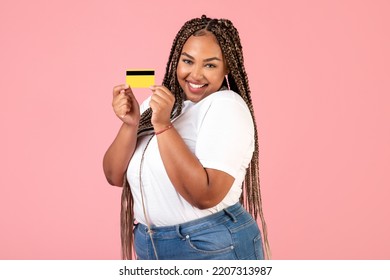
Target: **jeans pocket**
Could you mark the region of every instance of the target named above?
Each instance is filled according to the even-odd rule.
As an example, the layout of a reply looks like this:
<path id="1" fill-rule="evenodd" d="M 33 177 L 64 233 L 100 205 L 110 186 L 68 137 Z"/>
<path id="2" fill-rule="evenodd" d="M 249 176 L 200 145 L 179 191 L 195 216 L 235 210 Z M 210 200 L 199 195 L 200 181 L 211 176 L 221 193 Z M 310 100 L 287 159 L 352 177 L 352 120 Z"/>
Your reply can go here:
<path id="1" fill-rule="evenodd" d="M 206 253 L 224 253 L 233 250 L 233 242 L 231 234 L 229 230 L 223 225 L 219 225 L 214 227 L 194 233 L 186 235 L 186 240 L 191 248 L 197 252 Z"/>
<path id="2" fill-rule="evenodd" d="M 244 219 L 233 226 L 230 230 L 231 230 L 234 242 L 234 246 L 237 257 L 241 260 L 250 260 L 261 259 L 262 251 L 262 244 L 261 234 L 258 226 L 255 220 L 248 215 L 249 219 Z"/>

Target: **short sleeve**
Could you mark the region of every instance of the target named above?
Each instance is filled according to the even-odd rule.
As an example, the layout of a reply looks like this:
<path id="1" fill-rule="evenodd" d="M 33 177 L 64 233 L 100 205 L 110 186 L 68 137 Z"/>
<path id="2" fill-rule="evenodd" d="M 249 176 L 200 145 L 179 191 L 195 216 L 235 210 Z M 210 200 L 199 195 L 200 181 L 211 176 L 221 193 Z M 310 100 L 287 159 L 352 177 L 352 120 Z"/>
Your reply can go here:
<path id="1" fill-rule="evenodd" d="M 247 167 L 252 157 L 254 149 L 254 127 L 252 118 L 249 110 L 244 101 L 236 98 L 218 98 L 211 103 L 206 112 L 199 128 L 198 137 L 196 145 L 195 153 L 199 160 L 205 168 L 210 168 L 223 171 L 236 178 L 240 170 Z"/>

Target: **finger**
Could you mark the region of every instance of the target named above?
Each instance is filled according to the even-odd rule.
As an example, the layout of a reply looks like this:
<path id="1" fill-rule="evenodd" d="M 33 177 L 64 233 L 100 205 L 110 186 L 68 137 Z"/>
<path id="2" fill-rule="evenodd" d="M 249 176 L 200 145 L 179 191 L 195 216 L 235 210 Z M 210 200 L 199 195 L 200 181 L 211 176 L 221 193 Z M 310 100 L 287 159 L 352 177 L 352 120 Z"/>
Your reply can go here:
<path id="1" fill-rule="evenodd" d="M 122 93 L 113 100 L 113 106 L 116 106 L 122 104 L 131 104 L 132 102 L 132 98 Z"/>
<path id="2" fill-rule="evenodd" d="M 162 108 L 170 105 L 170 102 L 168 98 L 161 93 L 156 92 L 156 93 L 153 94 L 150 101 L 152 103 L 151 105 L 152 107 L 152 104 L 156 104 L 154 105 Z"/>
<path id="3" fill-rule="evenodd" d="M 169 89 L 164 86 L 152 86 L 151 89 L 152 91 L 165 99 L 169 102 L 171 103 L 175 101 L 175 97 Z"/>
<path id="4" fill-rule="evenodd" d="M 125 89 L 124 90 L 126 95 L 133 97 L 135 97 L 133 92 L 131 88 L 129 87 Z"/>
<path id="5" fill-rule="evenodd" d="M 120 95 L 118 94 L 122 91 L 120 90 L 126 90 L 130 89 L 130 86 L 126 84 L 120 84 L 122 85 L 115 86 L 113 89 L 113 95 L 115 96 Z"/>
<path id="6" fill-rule="evenodd" d="M 116 115 L 121 118 L 123 118 L 131 111 L 131 107 L 127 104 L 123 104 L 123 105 L 117 108 L 117 110 Z"/>
<path id="7" fill-rule="evenodd" d="M 173 96 L 172 92 L 166 87 L 162 85 L 154 85 L 149 88 L 152 90 L 160 90 L 167 94 L 167 95 L 172 96 Z"/>
<path id="8" fill-rule="evenodd" d="M 169 103 L 173 101 L 171 100 L 174 100 L 173 96 L 170 92 L 169 90 L 163 90 L 162 88 L 158 87 L 152 90 L 154 96 L 158 96 L 165 100 Z"/>
<path id="9" fill-rule="evenodd" d="M 114 106 L 119 103 L 122 102 L 127 101 L 131 98 L 130 97 L 126 95 L 124 90 L 121 90 L 119 94 L 113 98 L 112 105 Z"/>
<path id="10" fill-rule="evenodd" d="M 112 105 L 113 107 L 115 112 L 117 112 L 121 106 L 122 107 L 124 105 L 132 106 L 131 98 L 127 96 L 123 93 L 122 93 L 119 95 L 113 100 Z"/>

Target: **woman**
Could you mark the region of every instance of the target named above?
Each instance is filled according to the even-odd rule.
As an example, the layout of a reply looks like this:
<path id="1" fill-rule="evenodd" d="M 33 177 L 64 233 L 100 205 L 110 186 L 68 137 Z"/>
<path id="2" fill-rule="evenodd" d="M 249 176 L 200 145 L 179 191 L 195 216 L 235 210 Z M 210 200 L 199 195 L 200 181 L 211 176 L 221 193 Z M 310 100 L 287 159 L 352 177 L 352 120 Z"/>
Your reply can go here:
<path id="1" fill-rule="evenodd" d="M 114 141 L 104 156 L 103 166 L 106 177 L 110 184 L 124 187 L 122 197 L 121 225 L 123 258 L 128 259 L 132 257 L 133 233 L 135 252 L 138 259 L 263 259 L 264 255 L 261 234 L 255 220 L 260 213 L 264 238 L 265 256 L 269 257 L 266 229 L 261 206 L 258 166 L 258 138 L 248 81 L 243 62 L 242 48 L 237 30 L 228 19 L 211 19 L 203 16 L 186 22 L 174 40 L 162 85 L 151 86 L 152 94 L 140 107 L 128 85 L 117 85 L 113 91 L 113 109 L 123 123 Z M 244 202 L 252 216 L 240 204 Z"/>

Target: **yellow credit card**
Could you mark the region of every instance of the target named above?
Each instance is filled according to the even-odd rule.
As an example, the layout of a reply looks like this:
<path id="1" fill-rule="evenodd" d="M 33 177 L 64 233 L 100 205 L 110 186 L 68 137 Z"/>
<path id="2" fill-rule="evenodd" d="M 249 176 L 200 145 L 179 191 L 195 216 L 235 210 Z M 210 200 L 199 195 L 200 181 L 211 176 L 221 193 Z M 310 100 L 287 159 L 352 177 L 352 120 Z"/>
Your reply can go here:
<path id="1" fill-rule="evenodd" d="M 155 84 L 155 71 L 152 69 L 128 69 L 126 72 L 126 84 L 127 84 L 132 88 L 148 88 L 153 85 Z"/>

